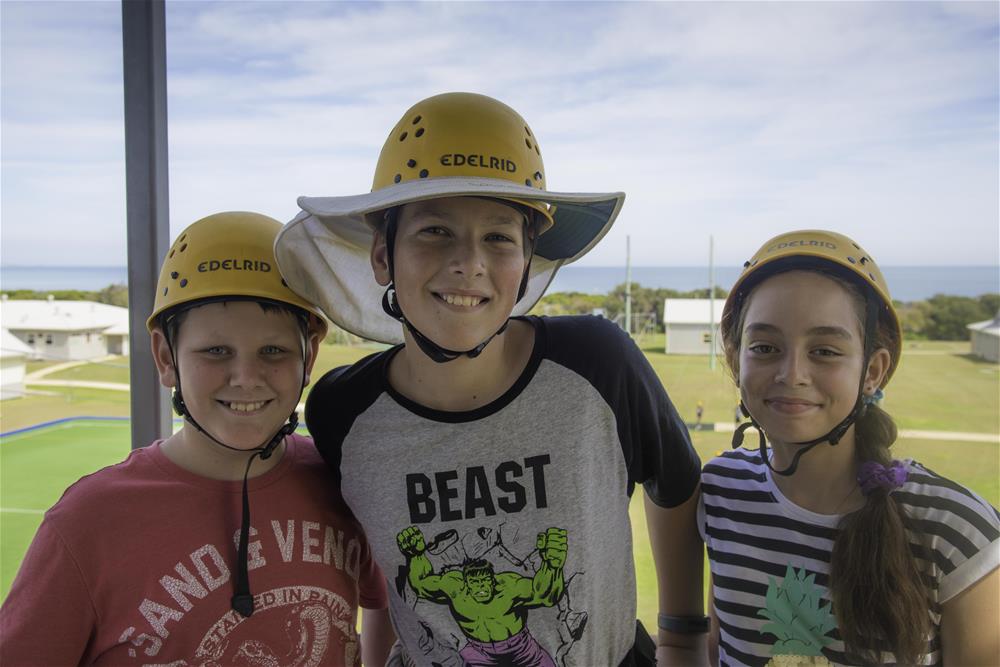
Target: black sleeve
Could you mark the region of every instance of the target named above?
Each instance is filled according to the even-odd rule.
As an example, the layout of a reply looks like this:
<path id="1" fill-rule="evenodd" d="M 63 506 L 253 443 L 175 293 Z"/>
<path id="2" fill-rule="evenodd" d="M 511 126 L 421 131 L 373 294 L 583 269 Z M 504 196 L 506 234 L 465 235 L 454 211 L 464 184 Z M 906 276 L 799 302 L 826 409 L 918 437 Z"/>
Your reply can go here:
<path id="1" fill-rule="evenodd" d="M 384 390 L 383 365 L 386 353 L 382 352 L 368 356 L 351 366 L 338 367 L 326 373 L 314 386 L 307 399 L 305 409 L 306 425 L 318 451 L 340 482 L 340 469 L 343 441 L 351 429 L 356 418 L 370 406 Z"/>
<path id="2" fill-rule="evenodd" d="M 548 357 L 586 378 L 610 406 L 616 418 L 618 434 L 628 472 L 630 494 L 636 483 L 641 483 L 650 499 L 662 507 L 674 507 L 690 499 L 700 478 L 700 460 L 691 443 L 687 429 L 650 364 L 633 340 L 616 325 L 598 316 L 572 317 L 543 318 L 547 337 Z"/>

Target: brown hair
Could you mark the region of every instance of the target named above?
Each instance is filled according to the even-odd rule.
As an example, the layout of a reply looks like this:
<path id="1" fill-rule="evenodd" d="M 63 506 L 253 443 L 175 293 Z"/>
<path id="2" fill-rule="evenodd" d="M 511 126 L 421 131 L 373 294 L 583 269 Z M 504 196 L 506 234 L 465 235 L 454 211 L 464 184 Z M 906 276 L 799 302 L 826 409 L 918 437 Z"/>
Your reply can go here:
<path id="1" fill-rule="evenodd" d="M 887 490 L 879 488 L 870 494 L 862 508 L 841 518 L 832 551 L 829 588 L 840 634 L 848 655 L 865 663 L 882 664 L 884 650 L 891 650 L 898 664 L 914 664 L 925 654 L 930 626 L 930 599 L 911 549 L 906 529 L 906 513 Z M 892 417 L 873 403 L 854 423 L 856 462 L 875 461 L 887 466 L 892 458 L 888 450 L 898 437 Z M 739 383 L 739 358 L 745 309 L 754 289 L 767 277 L 756 282 L 723 318 L 721 326 L 727 364 L 735 382 Z M 834 280 L 851 295 L 859 321 L 864 321 L 865 298 L 878 299 L 868 288 L 851 279 L 823 270 L 807 269 Z M 886 309 L 882 308 L 872 349 L 892 349 L 897 330 L 889 322 Z M 911 526 L 919 539 L 923 538 L 916 526 Z"/>

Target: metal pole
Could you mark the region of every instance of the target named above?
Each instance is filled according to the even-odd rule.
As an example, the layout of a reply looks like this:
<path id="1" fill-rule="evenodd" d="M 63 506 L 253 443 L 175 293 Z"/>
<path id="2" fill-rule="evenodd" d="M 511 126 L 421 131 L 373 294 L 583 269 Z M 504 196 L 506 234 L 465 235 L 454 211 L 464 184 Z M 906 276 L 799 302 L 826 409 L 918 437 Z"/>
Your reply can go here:
<path id="1" fill-rule="evenodd" d="M 710 317 L 710 370 L 716 369 L 716 333 L 714 295 L 714 289 L 715 285 L 714 276 L 714 238 L 710 234 L 709 251 L 709 295 Z"/>
<path id="2" fill-rule="evenodd" d="M 150 339 L 144 322 L 152 309 L 159 266 L 169 246 L 165 24 L 165 0 L 122 0 L 122 16 L 127 226 L 130 346 L 131 430 L 133 449 L 144 446 L 171 433 L 171 411 L 168 391 L 160 385 L 150 350 Z"/>
<path id="3" fill-rule="evenodd" d="M 627 235 L 626 240 L 626 287 L 625 310 L 625 328 L 627 333 L 631 336 L 632 332 L 631 319 L 631 278 L 630 255 L 630 236 Z"/>

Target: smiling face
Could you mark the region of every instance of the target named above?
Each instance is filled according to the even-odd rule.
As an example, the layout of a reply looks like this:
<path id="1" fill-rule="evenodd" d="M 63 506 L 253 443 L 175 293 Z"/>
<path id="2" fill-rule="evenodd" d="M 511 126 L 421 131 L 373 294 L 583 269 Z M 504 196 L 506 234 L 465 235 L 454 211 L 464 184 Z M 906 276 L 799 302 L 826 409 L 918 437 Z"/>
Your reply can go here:
<path id="1" fill-rule="evenodd" d="M 493 200 L 468 197 L 453 197 L 406 204 L 399 211 L 393 258 L 395 275 L 390 277 L 384 236 L 377 233 L 372 252 L 372 263 L 378 283 L 385 285 L 394 280 L 399 306 L 414 327 L 440 346 L 454 350 L 470 350 L 495 333 L 511 315 L 527 260 L 524 233 L 524 217 L 518 210 Z"/>
<path id="2" fill-rule="evenodd" d="M 192 417 L 207 431 L 222 442 L 239 449 L 251 449 L 260 446 L 277 431 L 296 407 L 303 381 L 303 342 L 300 326 L 294 315 L 282 309 L 271 308 L 265 311 L 258 302 L 234 301 L 225 303 L 213 303 L 193 308 L 185 314 L 174 341 L 174 349 L 185 404 Z M 155 357 L 162 384 L 169 387 L 177 386 L 177 373 L 161 331 L 156 330 L 153 337 Z M 307 380 L 315 354 L 316 336 L 311 336 L 309 345 L 310 355 L 305 371 Z"/>
<path id="3" fill-rule="evenodd" d="M 773 443 L 804 442 L 824 435 L 846 417 L 855 405 L 864 362 L 862 317 L 863 308 L 856 297 L 837 281 L 815 272 L 791 271 L 767 279 L 752 291 L 746 303 L 741 330 L 739 356 L 739 386 L 744 403 Z M 877 387 L 888 365 L 888 352 L 881 348 L 873 357 L 866 374 L 865 390 L 868 394 Z"/>

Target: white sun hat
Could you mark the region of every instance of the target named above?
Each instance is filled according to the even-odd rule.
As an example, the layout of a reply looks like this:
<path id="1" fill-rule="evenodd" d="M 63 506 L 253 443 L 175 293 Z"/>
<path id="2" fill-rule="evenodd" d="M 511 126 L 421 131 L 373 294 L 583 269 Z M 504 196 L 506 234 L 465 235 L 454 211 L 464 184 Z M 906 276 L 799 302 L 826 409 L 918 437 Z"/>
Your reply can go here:
<path id="1" fill-rule="evenodd" d="M 515 202 L 536 212 L 541 233 L 536 242 L 526 289 L 511 315 L 525 315 L 543 295 L 559 267 L 583 257 L 608 232 L 623 204 L 625 193 L 565 193 L 545 191 L 545 173 L 538 143 L 525 121 L 513 109 L 492 98 L 472 93 L 448 93 L 425 99 L 408 110 L 389 135 L 379 157 L 372 191 L 361 195 L 334 197 L 299 197 L 301 212 L 279 233 L 274 246 L 280 272 L 292 290 L 319 307 L 337 326 L 364 338 L 392 344 L 403 342 L 402 325 L 380 307 L 385 288 L 376 282 L 369 259 L 375 228 L 386 210 L 415 201 L 458 196 L 488 197 Z"/>

